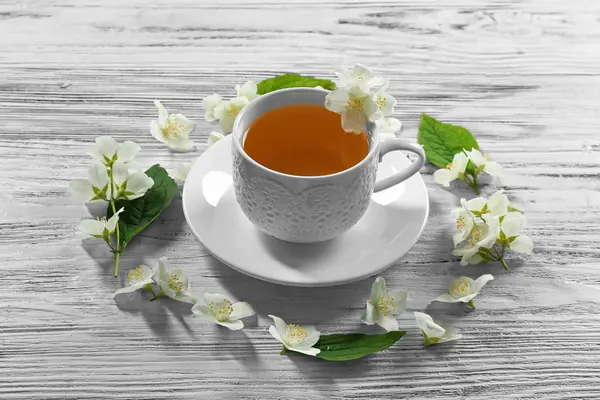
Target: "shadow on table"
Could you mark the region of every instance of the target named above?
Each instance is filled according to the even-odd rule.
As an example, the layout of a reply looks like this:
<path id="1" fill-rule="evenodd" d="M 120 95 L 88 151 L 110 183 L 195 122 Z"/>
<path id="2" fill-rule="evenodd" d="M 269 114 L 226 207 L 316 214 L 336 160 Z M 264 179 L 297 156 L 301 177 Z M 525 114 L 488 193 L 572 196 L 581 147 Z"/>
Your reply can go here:
<path id="1" fill-rule="evenodd" d="M 271 314 L 279 316 L 290 322 L 302 324 L 317 324 L 331 321 L 341 316 L 347 316 L 352 302 L 358 294 L 369 293 L 372 280 L 367 279 L 354 283 L 339 286 L 310 288 L 286 286 L 265 282 L 242 274 L 234 270 L 212 257 L 207 257 L 207 265 L 219 280 L 221 285 L 237 299 L 251 303 L 257 314 L 265 316 Z"/>
<path id="2" fill-rule="evenodd" d="M 170 339 L 177 324 L 190 335 L 194 336 L 194 331 L 189 325 L 184 317 L 188 316 L 192 314 L 191 310 L 192 304 L 180 302 L 164 297 L 151 301 L 152 293 L 139 291 L 127 294 L 121 294 L 115 297 L 115 302 L 118 308 L 122 311 L 133 314 L 141 314 L 149 327 L 157 336 L 163 339 Z"/>

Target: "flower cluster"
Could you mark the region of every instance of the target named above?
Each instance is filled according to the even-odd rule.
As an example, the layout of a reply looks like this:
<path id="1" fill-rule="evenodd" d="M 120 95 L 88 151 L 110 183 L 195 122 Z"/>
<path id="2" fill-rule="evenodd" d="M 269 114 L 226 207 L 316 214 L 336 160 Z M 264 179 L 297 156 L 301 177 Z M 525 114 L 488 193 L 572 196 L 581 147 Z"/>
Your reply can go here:
<path id="1" fill-rule="evenodd" d="M 143 196 L 154 184 L 153 180 L 144 173 L 138 170 L 134 160 L 141 148 L 136 143 L 129 141 L 119 143 L 109 136 L 103 136 L 95 139 L 95 143 L 88 152 L 94 160 L 88 171 L 88 179 L 78 179 L 70 182 L 70 190 L 75 196 L 86 202 L 99 201 L 108 201 L 111 207 L 113 215 L 107 221 L 106 217 L 96 220 L 84 220 L 80 225 L 80 230 L 84 235 L 103 239 L 114 254 L 114 271 L 116 277 L 118 273 L 119 255 L 122 250 L 120 246 L 118 221 L 119 215 L 124 209 L 116 210 L 115 200 L 132 200 Z M 116 233 L 115 245 L 112 244 L 112 236 Z"/>
<path id="2" fill-rule="evenodd" d="M 504 259 L 505 250 L 509 249 L 520 253 L 529 254 L 533 251 L 533 243 L 530 237 L 520 233 L 526 222 L 523 212 L 512 207 L 504 191 L 499 190 L 487 199 L 483 197 L 478 197 L 468 201 L 461 199 L 461 207 L 456 208 L 451 212 L 455 220 L 457 233 L 452 236 L 455 248 L 452 255 L 461 256 L 461 265 L 477 264 L 483 261 L 500 261 L 506 270 L 510 270 Z"/>
<path id="3" fill-rule="evenodd" d="M 153 294 L 152 300 L 162 297 L 168 297 L 174 300 L 192 304 L 192 312 L 213 321 L 217 324 L 233 330 L 243 329 L 244 325 L 241 319 L 254 315 L 254 311 L 248 303 L 242 302 L 234 303 L 223 295 L 206 293 L 203 298 L 199 299 L 191 292 L 187 276 L 183 271 L 178 269 L 169 271 L 163 257 L 152 268 L 145 265 L 141 265 L 128 273 L 128 286 L 117 290 L 114 295 L 129 293 L 142 289 L 149 291 Z"/>
<path id="4" fill-rule="evenodd" d="M 352 69 L 336 72 L 339 82 L 338 87 L 327 95 L 324 106 L 329 110 L 341 114 L 342 126 L 345 131 L 360 134 L 365 130 L 367 122 L 371 121 L 376 123 L 381 141 L 395 137 L 395 133 L 403 126 L 398 119 L 388 117 L 393 111 L 396 101 L 391 95 L 386 92 L 389 82 L 385 79 L 375 75 L 367 68 L 360 64 L 356 64 Z"/>
<path id="5" fill-rule="evenodd" d="M 484 155 L 478 150 L 474 148 L 471 151 L 465 150 L 454 155 L 453 161 L 448 164 L 445 168 L 439 169 L 434 172 L 434 178 L 435 182 L 445 187 L 449 187 L 450 183 L 457 179 L 463 180 L 479 195 L 479 191 L 477 184 L 478 174 L 483 171 L 492 176 L 497 177 L 501 177 L 503 173 L 503 168 L 496 162 L 489 159 L 488 155 Z"/>
<path id="6" fill-rule="evenodd" d="M 212 131 L 209 135 L 207 144 L 211 145 L 215 143 L 226 135 L 232 132 L 233 126 L 235 119 L 241 110 L 253 100 L 259 96 L 257 93 L 257 84 L 253 81 L 249 81 L 241 85 L 235 85 L 236 97 L 225 101 L 219 94 L 215 93 L 204 98 L 203 103 L 205 110 L 205 120 L 210 123 L 218 123 L 220 127 L 221 131 Z"/>

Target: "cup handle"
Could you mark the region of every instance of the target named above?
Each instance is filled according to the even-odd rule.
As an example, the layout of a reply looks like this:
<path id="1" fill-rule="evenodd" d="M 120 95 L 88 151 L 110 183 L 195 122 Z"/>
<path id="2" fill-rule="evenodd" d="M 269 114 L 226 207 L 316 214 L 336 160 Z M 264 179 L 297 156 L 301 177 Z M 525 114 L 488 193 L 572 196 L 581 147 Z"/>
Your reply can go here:
<path id="1" fill-rule="evenodd" d="M 418 144 L 407 141 L 404 139 L 393 139 L 381 143 L 380 146 L 379 162 L 381 162 L 384 155 L 391 151 L 402 150 L 411 152 L 417 155 L 418 159 L 405 169 L 391 176 L 376 182 L 375 185 L 374 192 L 376 192 L 387 189 L 404 181 L 419 171 L 425 162 L 425 154 L 423 148 Z"/>

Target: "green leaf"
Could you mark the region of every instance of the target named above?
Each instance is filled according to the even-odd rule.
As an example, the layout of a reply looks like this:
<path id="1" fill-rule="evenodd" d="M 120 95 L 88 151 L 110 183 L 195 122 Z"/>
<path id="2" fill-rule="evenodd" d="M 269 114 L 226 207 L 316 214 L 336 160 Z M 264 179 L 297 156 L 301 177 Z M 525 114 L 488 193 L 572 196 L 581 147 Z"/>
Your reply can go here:
<path id="1" fill-rule="evenodd" d="M 117 210 L 124 206 L 124 211 L 119 215 L 120 243 L 123 248 L 130 240 L 149 225 L 167 207 L 178 192 L 178 187 L 174 180 L 168 175 L 167 171 L 157 164 L 153 166 L 146 171 L 146 175 L 153 179 L 154 183 L 152 187 L 142 197 L 132 200 L 116 200 L 115 205 Z M 113 213 L 110 205 L 106 213 L 109 218 Z"/>
<path id="2" fill-rule="evenodd" d="M 337 87 L 331 80 L 314 78 L 315 77 L 304 76 L 297 74 L 285 74 L 266 79 L 257 84 L 257 93 L 261 95 L 280 89 L 298 87 L 314 87 L 319 86 L 329 90 L 333 90 Z"/>
<path id="3" fill-rule="evenodd" d="M 384 350 L 391 346 L 405 335 L 406 331 L 393 331 L 383 334 L 370 335 L 364 334 L 339 334 L 321 335 L 320 339 L 313 347 L 320 349 L 322 351 L 315 357 L 330 361 L 347 361 L 361 358 L 370 354 Z"/>
<path id="4" fill-rule="evenodd" d="M 465 128 L 441 122 L 423 113 L 421 119 L 418 136 L 418 143 L 422 145 L 425 151 L 427 159 L 433 164 L 441 168 L 445 168 L 453 159 L 454 155 L 460 152 L 464 149 L 468 150 L 479 149 L 479 145 L 471 133 Z"/>

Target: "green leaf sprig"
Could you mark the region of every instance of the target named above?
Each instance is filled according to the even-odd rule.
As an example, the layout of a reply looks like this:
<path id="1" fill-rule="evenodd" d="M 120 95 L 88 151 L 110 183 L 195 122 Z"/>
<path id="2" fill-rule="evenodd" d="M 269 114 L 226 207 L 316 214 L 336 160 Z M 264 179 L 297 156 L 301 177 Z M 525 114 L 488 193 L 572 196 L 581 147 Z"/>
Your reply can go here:
<path id="1" fill-rule="evenodd" d="M 440 168 L 445 168 L 450 169 L 454 166 L 453 162 L 455 155 L 468 151 L 474 150 L 479 150 L 479 145 L 477 141 L 470 131 L 463 127 L 444 123 L 424 113 L 422 113 L 421 118 L 418 135 L 418 143 L 422 145 L 426 154 L 428 161 Z M 466 169 L 458 174 L 457 178 L 464 181 L 476 194 L 480 193 L 477 183 L 478 174 L 484 169 L 476 167 L 470 159 L 466 165 Z"/>
<path id="2" fill-rule="evenodd" d="M 318 341 L 313 347 L 321 350 L 315 357 L 329 361 L 348 361 L 358 359 L 366 356 L 386 349 L 390 347 L 403 337 L 407 331 L 392 331 L 382 334 L 375 334 L 371 335 L 367 334 L 352 333 L 348 334 L 337 334 L 321 335 Z M 290 353 L 295 354 L 303 354 L 285 349 L 282 354 Z"/>
<path id="3" fill-rule="evenodd" d="M 291 74 L 284 74 L 280 75 L 260 81 L 257 85 L 257 94 L 262 95 L 279 89 L 299 87 L 315 87 L 320 86 L 325 89 L 330 90 L 334 90 L 336 87 L 335 83 L 327 79 L 322 79 L 290 73 Z"/>

